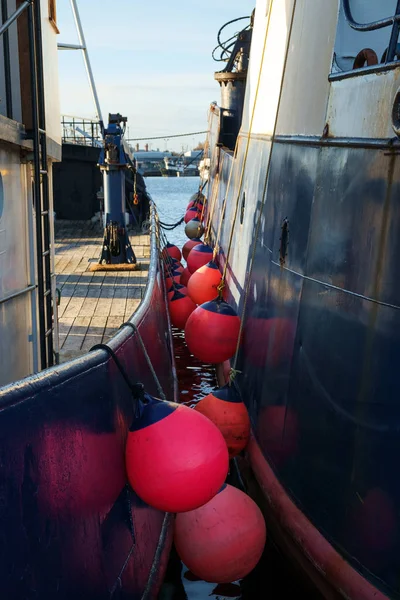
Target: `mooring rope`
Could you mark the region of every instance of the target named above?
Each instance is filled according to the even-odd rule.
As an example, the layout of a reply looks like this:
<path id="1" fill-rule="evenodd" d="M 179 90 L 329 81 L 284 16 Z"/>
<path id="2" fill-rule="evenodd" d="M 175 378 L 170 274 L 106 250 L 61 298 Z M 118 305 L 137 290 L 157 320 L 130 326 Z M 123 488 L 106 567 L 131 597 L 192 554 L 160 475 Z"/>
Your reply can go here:
<path id="1" fill-rule="evenodd" d="M 120 327 L 120 329 L 124 327 L 129 327 L 135 332 L 137 336 L 142 349 L 149 368 L 151 372 L 155 382 L 157 389 L 159 395 L 162 400 L 167 401 L 167 399 L 162 387 L 158 378 L 143 340 L 138 328 L 134 323 L 130 322 L 124 322 Z"/>

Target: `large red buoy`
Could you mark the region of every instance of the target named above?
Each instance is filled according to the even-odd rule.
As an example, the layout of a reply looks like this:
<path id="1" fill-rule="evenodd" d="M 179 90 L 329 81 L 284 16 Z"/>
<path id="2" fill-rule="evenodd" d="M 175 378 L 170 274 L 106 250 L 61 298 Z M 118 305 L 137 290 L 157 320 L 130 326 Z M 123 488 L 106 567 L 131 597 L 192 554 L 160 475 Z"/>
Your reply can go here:
<path id="1" fill-rule="evenodd" d="M 238 489 L 226 484 L 221 491 L 205 505 L 195 510 L 177 515 L 175 522 L 174 540 L 177 551 L 181 559 L 191 572 L 206 581 L 214 583 L 228 583 L 243 578 L 254 569 L 262 555 L 266 540 L 266 530 L 264 518 L 259 508 L 251 498 Z"/>
<path id="2" fill-rule="evenodd" d="M 200 218 L 201 214 L 201 210 L 196 206 L 194 206 L 189 209 L 186 212 L 184 217 L 184 221 L 186 224 L 191 220 L 197 217 Z"/>
<path id="3" fill-rule="evenodd" d="M 292 319 L 279 317 L 269 318 L 259 318 L 251 317 L 245 322 L 244 335 L 245 353 L 253 365 L 262 368 L 266 366 L 275 369 L 287 363 L 291 360 L 296 330 L 296 324 Z"/>
<path id="4" fill-rule="evenodd" d="M 237 456 L 247 445 L 250 433 L 250 421 L 246 407 L 239 395 L 234 386 L 228 384 L 218 390 L 214 391 L 203 398 L 197 403 L 195 409 L 211 420 L 218 428 L 226 441 L 230 458 Z"/>
<path id="5" fill-rule="evenodd" d="M 169 256 L 176 258 L 179 262 L 181 259 L 181 253 L 178 247 L 168 242 L 167 243 L 163 250 L 163 255 L 166 259 Z"/>
<path id="6" fill-rule="evenodd" d="M 189 254 L 193 247 L 197 245 L 202 243 L 203 242 L 199 238 L 195 238 L 187 241 L 184 245 L 182 249 L 182 254 L 183 258 L 187 261 L 187 258 Z"/>
<path id="7" fill-rule="evenodd" d="M 191 274 L 187 267 L 186 267 L 182 273 L 181 276 L 181 283 L 186 286 L 188 285 L 189 280 L 191 276 Z"/>
<path id="8" fill-rule="evenodd" d="M 172 325 L 180 329 L 184 329 L 186 323 L 188 318 L 192 312 L 196 309 L 196 305 L 187 294 L 184 294 L 177 290 L 176 290 L 170 300 L 169 305 L 169 311 Z"/>
<path id="9" fill-rule="evenodd" d="M 183 284 L 174 282 L 168 289 L 167 287 L 167 297 L 168 301 L 170 301 L 175 292 L 178 291 L 183 295 L 187 295 L 187 289 Z"/>
<path id="10" fill-rule="evenodd" d="M 217 265 L 214 261 L 211 261 L 201 267 L 193 273 L 188 284 L 188 294 L 196 304 L 201 304 L 215 299 L 218 295 L 218 287 L 221 282 L 222 276 Z"/>
<path id="11" fill-rule="evenodd" d="M 207 363 L 220 363 L 234 355 L 236 348 L 239 334 L 240 324 L 240 320 L 236 312 L 228 303 L 219 298 L 201 305 L 190 315 L 185 327 L 185 338 L 190 351 L 195 357 Z"/>
<path id="12" fill-rule="evenodd" d="M 276 466 L 281 466 L 296 453 L 298 445 L 298 419 L 295 411 L 285 406 L 274 405 L 262 408 L 258 417 L 256 428 L 261 447 L 267 452 L 274 462 Z"/>
<path id="13" fill-rule="evenodd" d="M 185 227 L 185 232 L 186 236 L 190 239 L 199 238 L 203 235 L 204 231 L 204 227 L 202 223 L 200 222 L 199 218 L 196 217 L 188 222 Z"/>
<path id="14" fill-rule="evenodd" d="M 189 270 L 192 274 L 198 269 L 209 262 L 212 258 L 213 252 L 212 248 L 206 244 L 200 243 L 192 248 L 187 259 L 187 266 Z"/>
<path id="15" fill-rule="evenodd" d="M 134 420 L 128 436 L 126 451 L 126 465 L 129 482 L 134 490 L 142 500 L 159 510 L 173 513 L 192 510 L 208 502 L 218 491 L 223 484 L 228 471 L 229 460 L 225 442 L 219 430 L 211 421 L 199 413 L 185 406 L 157 400 L 146 395 L 147 402 L 144 406 L 140 418 Z"/>

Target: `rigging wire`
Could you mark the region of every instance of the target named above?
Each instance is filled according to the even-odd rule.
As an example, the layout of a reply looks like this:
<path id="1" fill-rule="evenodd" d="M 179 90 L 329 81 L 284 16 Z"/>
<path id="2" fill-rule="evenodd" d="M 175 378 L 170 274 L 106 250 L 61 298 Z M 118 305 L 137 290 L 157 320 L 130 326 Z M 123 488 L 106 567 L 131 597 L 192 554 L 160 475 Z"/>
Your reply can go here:
<path id="1" fill-rule="evenodd" d="M 207 133 L 206 129 L 205 131 L 200 131 L 178 134 L 173 134 L 171 135 L 167 134 L 159 136 L 146 137 L 136 138 L 126 138 L 126 141 L 130 142 L 135 141 L 141 141 L 156 140 L 167 139 L 183 137 L 187 137 L 197 135 L 205 134 Z"/>

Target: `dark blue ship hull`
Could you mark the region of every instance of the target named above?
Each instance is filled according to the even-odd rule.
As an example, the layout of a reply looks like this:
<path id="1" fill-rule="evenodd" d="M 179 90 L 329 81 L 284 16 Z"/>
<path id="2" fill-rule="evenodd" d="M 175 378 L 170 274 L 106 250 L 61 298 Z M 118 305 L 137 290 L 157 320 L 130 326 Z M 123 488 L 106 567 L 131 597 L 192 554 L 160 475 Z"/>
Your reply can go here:
<path id="1" fill-rule="evenodd" d="M 251 416 L 254 437 L 249 449 L 250 461 L 276 521 L 312 571 L 331 586 L 328 597 L 399 598 L 400 491 L 396 458 L 400 449 L 399 383 L 395 374 L 399 355 L 399 279 L 396 274 L 398 249 L 400 172 L 398 157 L 388 141 L 275 137 L 254 136 L 250 143 L 228 270 L 230 297 L 241 315 L 246 289 L 248 293 L 243 340 L 237 368 L 244 374 L 237 379 Z M 247 140 L 240 138 L 235 159 L 230 151 L 220 150 L 218 198 L 213 215 L 213 231 L 216 238 L 231 168 L 240 171 Z M 226 206 L 220 244 L 223 263 L 234 218 L 235 204 L 232 200 Z M 250 282 L 248 278 L 255 231 L 260 209 L 262 213 Z M 304 527 L 296 531 L 296 519 L 304 519 Z"/>
<path id="2" fill-rule="evenodd" d="M 143 503 L 127 486 L 124 459 L 125 442 L 133 417 L 134 404 L 131 393 L 115 363 L 104 350 L 97 350 L 80 358 L 23 380 L 0 390 L 0 472 L 0 572 L 2 597 L 8 600 L 103 599 L 154 599 L 163 577 L 171 541 L 171 518 Z M 132 320 L 138 327 L 166 395 L 173 400 L 175 393 L 174 364 L 160 268 L 153 215 L 151 238 L 151 262 L 147 289 L 143 302 Z M 109 342 L 134 383 L 140 381 L 150 393 L 157 395 L 157 389 L 139 343 L 131 328 L 125 327 Z"/>

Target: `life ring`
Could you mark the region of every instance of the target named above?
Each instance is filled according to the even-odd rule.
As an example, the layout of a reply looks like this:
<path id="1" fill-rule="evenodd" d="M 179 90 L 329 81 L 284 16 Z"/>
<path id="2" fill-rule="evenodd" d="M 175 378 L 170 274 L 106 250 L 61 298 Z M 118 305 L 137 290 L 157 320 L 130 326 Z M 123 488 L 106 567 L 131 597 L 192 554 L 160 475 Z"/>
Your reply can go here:
<path id="1" fill-rule="evenodd" d="M 357 69 L 361 68 L 365 66 L 372 66 L 378 64 L 378 59 L 377 55 L 375 51 L 369 48 L 365 48 L 358 53 L 354 61 L 353 65 L 353 69 Z"/>

